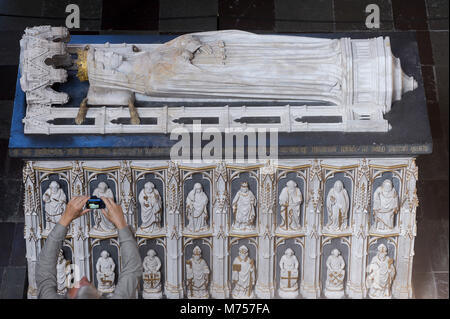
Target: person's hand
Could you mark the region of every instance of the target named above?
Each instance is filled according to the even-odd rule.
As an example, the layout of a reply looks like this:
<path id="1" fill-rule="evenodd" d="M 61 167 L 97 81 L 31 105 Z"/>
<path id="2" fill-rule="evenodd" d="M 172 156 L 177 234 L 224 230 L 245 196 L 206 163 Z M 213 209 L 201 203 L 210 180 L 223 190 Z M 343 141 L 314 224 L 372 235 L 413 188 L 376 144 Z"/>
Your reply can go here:
<path id="1" fill-rule="evenodd" d="M 68 203 L 64 212 L 61 217 L 59 221 L 59 223 L 65 227 L 66 227 L 75 219 L 89 212 L 89 209 L 84 209 L 86 203 L 89 198 L 89 196 L 76 196 L 78 197 L 73 197 Z"/>
<path id="2" fill-rule="evenodd" d="M 103 209 L 102 210 L 103 215 L 111 222 L 115 225 L 117 229 L 121 229 L 127 226 L 123 212 L 121 206 L 117 204 L 113 201 L 113 199 L 105 197 L 101 197 L 101 198 L 104 202 L 106 206 L 107 210 Z"/>

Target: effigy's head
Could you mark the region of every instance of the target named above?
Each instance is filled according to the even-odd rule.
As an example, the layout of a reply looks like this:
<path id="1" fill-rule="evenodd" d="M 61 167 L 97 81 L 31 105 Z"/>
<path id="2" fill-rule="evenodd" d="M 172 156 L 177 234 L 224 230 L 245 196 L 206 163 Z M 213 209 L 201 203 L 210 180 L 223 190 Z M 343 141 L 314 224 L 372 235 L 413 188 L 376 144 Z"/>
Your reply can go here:
<path id="1" fill-rule="evenodd" d="M 285 253 L 287 256 L 291 256 L 295 254 L 294 253 L 292 249 L 291 248 L 287 248 L 285 252 Z"/>
<path id="2" fill-rule="evenodd" d="M 247 247 L 243 245 L 243 247 L 242 245 L 239 249 L 239 254 L 241 258 L 244 258 L 248 256 L 248 249 Z"/>
<path id="3" fill-rule="evenodd" d="M 243 182 L 241 185 L 241 191 L 245 193 L 249 192 L 248 191 L 248 184 L 247 182 Z"/>
<path id="4" fill-rule="evenodd" d="M 98 185 L 98 189 L 102 191 L 103 192 L 105 192 L 106 191 L 108 187 L 106 183 L 104 182 L 100 182 Z"/>
<path id="5" fill-rule="evenodd" d="M 296 185 L 295 181 L 291 180 L 289 180 L 286 184 L 289 189 L 293 189 L 297 187 L 297 183 Z"/>
<path id="6" fill-rule="evenodd" d="M 151 182 L 147 182 L 144 186 L 145 190 L 149 192 L 153 190 L 154 188 L 154 184 Z"/>
<path id="7" fill-rule="evenodd" d="M 194 186 L 195 192 L 199 193 L 202 192 L 202 185 L 199 183 L 195 183 Z"/>
<path id="8" fill-rule="evenodd" d="M 60 186 L 56 181 L 52 181 L 49 186 L 49 187 L 54 194 L 60 187 Z"/>
<path id="9" fill-rule="evenodd" d="M 196 246 L 193 250 L 193 257 L 196 261 L 197 260 L 201 257 L 202 252 L 200 247 L 198 246 Z"/>
<path id="10" fill-rule="evenodd" d="M 392 182 L 392 181 L 388 179 L 384 181 L 382 185 L 383 186 L 383 190 L 387 191 L 391 191 L 393 187 Z"/>
<path id="11" fill-rule="evenodd" d="M 336 257 L 340 255 L 340 251 L 337 249 L 333 249 L 332 251 L 332 255 L 334 255 Z"/>
<path id="12" fill-rule="evenodd" d="M 148 256 L 153 257 L 157 254 L 156 253 L 153 249 L 150 249 L 147 253 Z"/>
<path id="13" fill-rule="evenodd" d="M 100 255 L 102 256 L 100 257 L 107 259 L 105 258 L 109 257 L 109 253 L 108 252 L 104 250 L 105 251 L 102 251 Z"/>
<path id="14" fill-rule="evenodd" d="M 334 187 L 336 191 L 341 191 L 343 189 L 343 185 L 342 181 L 339 180 L 335 182 Z"/>
<path id="15" fill-rule="evenodd" d="M 384 244 L 380 244 L 378 247 L 378 254 L 383 261 L 387 255 L 387 249 L 385 245 Z"/>

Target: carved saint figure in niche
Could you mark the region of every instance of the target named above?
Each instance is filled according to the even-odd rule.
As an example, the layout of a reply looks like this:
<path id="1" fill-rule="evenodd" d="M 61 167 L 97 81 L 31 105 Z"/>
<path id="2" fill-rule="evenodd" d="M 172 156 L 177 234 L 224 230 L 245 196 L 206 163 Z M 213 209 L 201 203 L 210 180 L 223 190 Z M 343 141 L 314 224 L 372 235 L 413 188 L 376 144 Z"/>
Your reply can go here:
<path id="1" fill-rule="evenodd" d="M 243 182 L 240 189 L 233 199 L 232 205 L 234 216 L 234 221 L 233 228 L 240 230 L 247 230 L 255 228 L 253 225 L 256 215 L 255 211 L 256 199 L 254 195 L 251 190 L 249 190 L 247 182 Z"/>
<path id="2" fill-rule="evenodd" d="M 328 221 L 326 227 L 331 230 L 336 231 L 341 230 L 345 228 L 347 224 L 347 219 L 349 207 L 349 197 L 347 192 L 344 187 L 342 182 L 339 180 L 334 183 L 333 188 L 329 192 L 326 201 L 328 216 Z"/>
<path id="3" fill-rule="evenodd" d="M 248 248 L 243 244 L 239 249 L 239 254 L 234 260 L 232 264 L 232 281 L 234 285 L 232 292 L 232 297 L 236 299 L 243 298 L 254 298 L 254 293 L 253 288 L 255 284 L 256 280 L 256 271 L 255 267 L 254 260 L 248 256 Z"/>
<path id="4" fill-rule="evenodd" d="M 297 185 L 293 180 L 290 180 L 286 183 L 286 187 L 283 188 L 279 197 L 279 200 L 281 208 L 281 213 L 282 223 L 280 227 L 286 230 L 296 230 L 300 228 L 300 206 L 303 200 L 301 192 Z"/>
<path id="5" fill-rule="evenodd" d="M 161 197 L 158 191 L 152 182 L 148 182 L 144 185 L 144 189 L 142 189 L 138 197 L 141 209 L 141 215 L 142 223 L 140 227 L 139 226 L 139 231 L 144 232 L 152 232 L 160 229 L 162 205 Z"/>
<path id="6" fill-rule="evenodd" d="M 67 266 L 69 262 L 64 258 L 63 251 L 61 248 L 59 251 L 56 268 L 57 270 L 57 293 L 64 296 L 67 290 L 67 283 L 66 285 L 67 277 Z"/>
<path id="7" fill-rule="evenodd" d="M 207 195 L 203 191 L 203 186 L 199 183 L 195 183 L 193 189 L 189 193 L 186 199 L 186 210 L 187 214 L 188 222 L 187 228 L 192 232 L 198 232 L 206 230 L 208 227 L 207 221 L 208 217 L 208 211 L 207 209 L 208 199 Z"/>
<path id="8" fill-rule="evenodd" d="M 115 268 L 115 264 L 112 258 L 110 257 L 108 252 L 104 250 L 101 252 L 100 256 L 97 261 L 96 266 L 96 271 L 97 271 L 96 275 L 98 283 L 98 290 L 103 293 L 112 293 L 116 287 L 114 282 L 115 278 L 115 274 L 114 272 Z"/>
<path id="9" fill-rule="evenodd" d="M 281 258 L 279 263 L 280 271 L 280 282 L 279 295 L 284 298 L 294 298 L 298 296 L 299 262 L 291 248 L 287 248 L 284 254 Z"/>
<path id="10" fill-rule="evenodd" d="M 383 184 L 376 189 L 374 193 L 374 204 L 373 208 L 375 221 L 375 229 L 383 231 L 388 230 L 392 230 L 394 226 L 394 216 L 398 211 L 398 196 L 396 191 L 393 186 L 392 181 L 387 179 L 383 183 Z"/>
<path id="11" fill-rule="evenodd" d="M 373 257 L 370 263 L 367 268 L 367 272 L 366 285 L 368 288 L 368 294 L 370 298 L 379 299 L 391 299 L 391 289 L 393 281 L 395 277 L 396 272 L 395 268 L 393 264 L 393 259 L 387 255 L 387 247 L 383 244 L 378 245 L 378 251 L 377 255 Z"/>
<path id="12" fill-rule="evenodd" d="M 103 214 L 100 210 L 94 210 L 94 217 L 95 223 L 94 228 L 96 231 L 103 232 L 111 232 L 115 230 L 115 228 L 114 224 L 109 221 Z M 97 187 L 93 192 L 93 196 L 97 196 L 98 198 L 105 197 L 114 199 L 114 196 L 112 191 L 105 182 L 100 182 Z"/>
<path id="13" fill-rule="evenodd" d="M 144 259 L 143 264 L 143 299 L 152 298 L 162 298 L 161 279 L 161 274 L 160 270 L 161 266 L 161 261 L 153 249 L 148 249 L 147 255 Z"/>
<path id="14" fill-rule="evenodd" d="M 327 277 L 325 285 L 325 291 L 324 293 L 327 298 L 342 298 L 344 295 L 344 288 L 345 266 L 345 262 L 338 249 L 333 249 L 330 255 L 326 261 L 327 273 Z"/>
<path id="15" fill-rule="evenodd" d="M 202 252 L 200 247 L 196 246 L 193 250 L 192 258 L 186 261 L 186 282 L 188 298 L 200 298 L 205 299 L 209 298 L 208 286 L 209 282 L 209 278 L 210 270 L 206 262 L 202 257 Z"/>
<path id="16" fill-rule="evenodd" d="M 44 208 L 46 215 L 46 225 L 45 230 L 51 230 L 53 223 L 53 225 L 59 222 L 59 220 L 63 212 L 65 211 L 67 198 L 64 192 L 60 187 L 59 183 L 53 180 L 50 184 L 48 189 L 43 193 Z"/>

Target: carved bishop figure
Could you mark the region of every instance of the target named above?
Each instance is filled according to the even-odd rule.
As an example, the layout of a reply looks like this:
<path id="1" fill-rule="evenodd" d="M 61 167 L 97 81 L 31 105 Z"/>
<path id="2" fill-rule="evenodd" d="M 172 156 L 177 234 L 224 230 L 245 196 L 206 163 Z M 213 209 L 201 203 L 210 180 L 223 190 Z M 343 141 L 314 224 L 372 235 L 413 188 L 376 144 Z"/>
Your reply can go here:
<path id="1" fill-rule="evenodd" d="M 147 182 L 144 186 L 139 195 L 138 199 L 141 206 L 141 215 L 142 223 L 139 228 L 138 232 L 146 233 L 150 233 L 156 231 L 160 229 L 162 205 L 161 197 L 158 191 L 152 182 Z"/>
<path id="2" fill-rule="evenodd" d="M 115 225 L 107 219 L 100 210 L 94 210 L 94 217 L 95 221 L 94 230 L 100 232 L 104 232 L 109 233 L 115 231 Z M 104 197 L 115 199 L 112 191 L 105 182 L 100 182 L 95 190 L 94 189 L 93 195 L 99 198 Z"/>
<path id="3" fill-rule="evenodd" d="M 203 186 L 199 183 L 195 183 L 193 189 L 189 193 L 186 199 L 186 210 L 187 214 L 188 222 L 187 228 L 192 232 L 200 232 L 206 230 L 208 227 L 207 221 L 208 217 L 208 211 L 207 209 L 208 199 L 207 195 L 203 191 Z"/>
<path id="4" fill-rule="evenodd" d="M 68 261 L 64 258 L 63 251 L 61 248 L 59 251 L 56 268 L 57 268 L 57 293 L 64 296 L 67 290 L 67 283 L 66 285 L 67 277 L 67 267 Z"/>
<path id="5" fill-rule="evenodd" d="M 48 189 L 44 192 L 43 199 L 45 207 L 44 209 L 46 214 L 46 225 L 45 229 L 49 231 L 51 230 L 54 224 L 58 223 L 61 216 L 64 211 L 65 211 L 67 198 L 64 192 L 60 187 L 59 183 L 53 180 L 50 184 Z"/>
<path id="6" fill-rule="evenodd" d="M 232 297 L 236 299 L 243 298 L 254 298 L 254 293 L 253 288 L 255 284 L 256 280 L 256 271 L 253 258 L 252 260 L 248 255 L 248 248 L 244 245 L 239 248 L 239 256 L 235 257 L 232 266 L 232 281 L 234 285 L 232 292 Z"/>
<path id="7" fill-rule="evenodd" d="M 293 250 L 291 248 L 287 248 L 284 254 L 281 258 L 279 263 L 280 271 L 280 287 L 278 291 L 280 296 L 284 298 L 294 298 L 298 296 L 298 286 L 299 272 L 298 270 L 299 264 L 298 260 L 294 254 Z"/>
<path id="8" fill-rule="evenodd" d="M 147 255 L 144 259 L 143 264 L 143 299 L 155 299 L 162 298 L 161 279 L 161 274 L 160 270 L 161 266 L 161 261 L 153 249 L 148 249 Z"/>
<path id="9" fill-rule="evenodd" d="M 375 226 L 376 230 L 385 231 L 392 230 L 394 226 L 394 216 L 398 211 L 398 196 L 396 191 L 393 186 L 392 181 L 387 179 L 383 183 L 383 184 L 376 189 L 374 193 L 374 204 L 373 208 L 375 221 Z"/>
<path id="10" fill-rule="evenodd" d="M 112 293 L 116 287 L 114 282 L 115 278 L 115 274 L 114 272 L 115 268 L 115 264 L 112 258 L 110 257 L 108 252 L 104 250 L 101 252 L 100 256 L 97 261 L 96 266 L 98 286 L 97 288 L 99 292 L 106 293 Z"/>
<path id="11" fill-rule="evenodd" d="M 205 299 L 209 298 L 208 286 L 209 282 L 209 278 L 210 270 L 206 262 L 202 257 L 202 252 L 200 247 L 196 246 L 193 250 L 192 258 L 189 259 L 186 263 L 186 284 L 187 288 L 188 298 L 200 298 Z"/>
<path id="12" fill-rule="evenodd" d="M 341 230 L 345 228 L 347 224 L 347 219 L 349 207 L 349 197 L 347 192 L 344 187 L 342 182 L 339 180 L 334 183 L 333 188 L 329 192 L 326 201 L 327 210 L 328 214 L 328 221 L 326 226 L 329 230 L 336 231 Z"/>
<path id="13" fill-rule="evenodd" d="M 286 187 L 283 188 L 279 197 L 279 201 L 281 208 L 281 215 L 282 221 L 281 228 L 287 230 L 296 230 L 300 228 L 300 206 L 303 200 L 301 192 L 297 185 L 293 180 L 290 180 L 286 183 Z"/>
<path id="14" fill-rule="evenodd" d="M 389 299 L 392 297 L 391 292 L 392 284 L 395 277 L 396 272 L 395 268 L 393 264 L 393 259 L 387 255 L 387 247 L 383 244 L 378 245 L 378 251 L 377 255 L 373 257 L 370 263 L 367 268 L 367 272 L 366 285 L 368 288 L 368 297 L 376 299 Z"/>
<path id="15" fill-rule="evenodd" d="M 344 289 L 345 267 L 345 262 L 338 249 L 333 249 L 330 255 L 327 259 L 326 263 L 327 271 L 327 276 L 324 293 L 327 298 L 342 298 L 344 295 Z"/>
<path id="16" fill-rule="evenodd" d="M 253 224 L 256 216 L 255 209 L 256 199 L 253 193 L 249 190 L 247 182 L 243 182 L 239 191 L 235 196 L 232 203 L 233 211 L 235 218 L 233 228 L 239 230 L 250 230 L 254 228 Z"/>

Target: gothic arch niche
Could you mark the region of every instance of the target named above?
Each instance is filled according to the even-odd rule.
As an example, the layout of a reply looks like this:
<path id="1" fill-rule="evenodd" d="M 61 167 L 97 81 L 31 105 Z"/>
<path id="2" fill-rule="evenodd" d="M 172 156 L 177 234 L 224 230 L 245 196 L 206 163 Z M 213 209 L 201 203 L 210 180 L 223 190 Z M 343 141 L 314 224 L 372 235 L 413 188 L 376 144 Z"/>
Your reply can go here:
<path id="1" fill-rule="evenodd" d="M 398 223 L 400 211 L 400 201 L 402 197 L 402 191 L 403 169 L 392 170 L 378 169 L 373 169 L 372 173 L 372 177 L 371 202 L 371 210 L 369 220 L 369 228 L 371 233 L 381 233 L 383 234 L 398 233 Z M 380 230 L 377 226 L 374 209 L 375 201 L 375 193 L 377 189 L 382 187 L 383 183 L 388 180 L 392 182 L 393 190 L 394 188 L 397 195 L 397 202 L 396 213 L 393 214 L 393 227 L 384 227 Z M 377 225 L 385 225 L 382 221 Z"/>
<path id="2" fill-rule="evenodd" d="M 228 237 L 229 241 L 228 271 L 229 271 L 228 275 L 231 294 L 232 298 L 249 298 L 254 298 L 254 293 L 256 284 L 256 280 L 258 272 L 258 241 L 257 237 Z M 233 272 L 240 272 L 239 269 L 240 267 L 233 266 L 234 261 L 239 255 L 239 249 L 244 245 L 248 250 L 248 257 L 253 261 L 254 277 L 252 285 L 252 281 L 244 282 L 242 284 L 248 288 L 245 292 L 243 290 L 240 294 L 239 291 L 235 290 L 237 285 L 233 281 Z M 274 276 L 268 273 L 267 276 Z M 242 269 L 240 270 L 244 271 L 247 269 Z"/>
<path id="3" fill-rule="evenodd" d="M 230 207 L 231 211 L 229 221 L 229 229 L 231 230 L 231 234 L 256 234 L 258 230 L 256 226 L 259 225 L 259 208 L 258 199 L 259 181 L 258 170 L 241 168 L 237 169 L 233 168 L 230 168 Z M 242 229 L 238 229 L 236 215 L 239 208 L 239 203 L 233 204 L 233 200 L 235 200 L 238 193 L 243 185 L 244 187 L 247 182 L 248 193 L 251 191 L 255 198 L 255 202 L 253 207 L 255 215 L 254 220 L 246 226 L 244 225 Z"/>
<path id="4" fill-rule="evenodd" d="M 139 298 L 148 298 L 154 299 L 161 298 L 164 293 L 164 285 L 166 277 L 167 270 L 166 257 L 166 242 L 164 237 L 150 238 L 145 238 L 137 237 L 138 243 L 138 248 L 142 264 L 147 256 L 150 249 L 154 250 L 161 263 L 159 271 L 160 275 L 160 278 L 152 274 L 147 274 L 144 266 L 143 269 L 143 276 L 140 281 Z M 145 292 L 147 286 L 149 287 L 148 292 Z M 158 287 L 157 290 L 153 288 Z M 147 285 L 143 282 L 146 281 Z"/>
<path id="5" fill-rule="evenodd" d="M 117 172 L 116 170 L 95 170 L 91 168 L 86 168 L 87 180 L 87 192 L 89 196 L 93 196 L 95 192 L 98 196 L 99 193 L 110 196 L 112 195 L 115 202 L 120 203 L 118 192 L 119 186 Z M 93 210 L 88 214 L 90 215 L 89 222 L 89 228 L 90 234 L 94 237 L 100 237 L 117 236 L 117 229 L 112 223 L 103 216 L 101 210 Z"/>
<path id="6" fill-rule="evenodd" d="M 323 297 L 330 298 L 341 298 L 345 297 L 345 289 L 348 276 L 351 246 L 350 241 L 350 237 L 322 237 L 321 250 L 320 257 L 321 255 L 320 270 L 320 279 L 321 283 L 320 285 Z M 327 261 L 336 248 L 340 254 L 335 257 L 341 256 L 345 264 L 344 270 L 344 274 L 338 271 L 328 271 L 327 265 Z M 338 267 L 338 263 L 333 263 Z"/>
<path id="7" fill-rule="evenodd" d="M 305 202 L 306 188 L 307 183 L 306 180 L 306 169 L 292 170 L 280 170 L 280 168 L 277 172 L 277 196 L 276 200 L 277 204 L 276 225 L 276 232 L 278 233 L 301 231 L 304 225 L 305 211 L 306 206 Z M 282 214 L 286 215 L 286 213 L 290 213 L 286 210 L 283 210 L 280 201 L 280 197 L 281 193 L 289 181 L 295 182 L 301 193 L 302 200 L 300 204 L 300 208 L 299 221 L 300 227 L 296 229 L 283 221 L 287 219 L 285 215 L 282 219 Z"/>
<path id="8" fill-rule="evenodd" d="M 186 297 L 191 299 L 204 299 L 210 297 L 209 291 L 211 285 L 213 269 L 212 238 L 208 237 L 198 238 L 183 237 L 183 285 Z M 206 289 L 203 285 L 207 282 L 195 276 L 197 272 L 205 274 L 206 272 L 205 267 L 196 266 L 192 263 L 191 259 L 195 253 L 194 250 L 196 247 L 200 248 L 201 252 L 200 258 L 204 260 L 209 271 Z"/>
<path id="9" fill-rule="evenodd" d="M 90 263 L 92 278 L 91 282 L 93 282 L 96 288 L 105 293 L 112 293 L 114 290 L 118 280 L 118 276 L 121 270 L 120 246 L 118 240 L 114 238 L 101 239 L 97 238 L 90 238 L 90 249 L 91 263 Z M 115 267 L 113 276 L 104 276 L 99 273 L 99 278 L 101 278 L 103 287 L 107 287 L 105 289 L 101 289 L 98 282 L 96 265 L 103 251 L 107 252 L 109 256 L 113 260 Z M 114 280 L 111 279 L 114 277 Z"/>
<path id="10" fill-rule="evenodd" d="M 181 171 L 182 175 L 183 185 L 182 189 L 183 195 L 183 205 L 182 203 L 183 210 L 182 219 L 183 233 L 190 235 L 209 234 L 211 231 L 211 226 L 213 222 L 213 196 L 212 198 L 213 190 L 213 174 L 212 170 L 190 170 L 184 169 Z M 191 223 L 188 214 L 188 204 L 187 206 L 188 196 L 190 203 L 193 203 L 194 193 L 191 193 L 197 185 L 201 186 L 201 191 L 206 195 L 207 201 L 206 205 L 207 217 L 205 222 L 206 226 L 202 225 L 201 219 L 195 220 L 193 217 Z M 202 207 L 201 202 L 205 203 L 204 200 L 200 198 L 199 206 L 195 207 L 191 204 L 190 212 L 200 214 L 197 210 Z M 197 197 L 195 197 L 196 201 Z"/>
<path id="11" fill-rule="evenodd" d="M 346 233 L 349 229 L 352 218 L 353 206 L 353 190 L 355 182 L 355 172 L 353 169 L 347 170 L 331 170 L 325 169 L 324 198 L 323 196 L 324 203 L 323 208 L 322 223 L 325 233 Z M 337 213 L 332 210 L 341 211 L 337 206 L 342 206 L 344 197 L 348 198 L 348 210 L 345 212 Z M 331 191 L 335 193 L 334 187 L 338 188 L 340 183 L 343 187 L 341 195 L 330 195 L 330 199 L 328 198 Z M 336 217 L 338 215 L 342 216 L 345 215 L 348 216 L 343 220 L 334 221 L 332 217 L 334 213 Z M 331 211 L 329 211 L 328 206 L 331 206 Z M 335 203 L 331 202 L 334 197 Z M 344 195 L 346 191 L 347 196 Z"/>
<path id="12" fill-rule="evenodd" d="M 50 216 L 47 215 L 46 209 L 55 214 L 59 212 L 59 217 L 53 216 L 50 218 L 55 222 L 57 222 L 64 211 L 67 204 L 71 197 L 69 189 L 69 172 L 63 168 L 62 170 L 44 171 L 38 171 L 39 198 L 41 199 L 41 205 L 40 226 L 42 230 L 42 235 L 47 236 L 53 228 L 55 223 L 47 221 Z M 50 190 L 50 186 L 52 182 L 56 182 L 59 189 L 61 189 L 64 194 L 60 193 L 55 196 L 56 200 L 61 200 L 61 204 L 59 206 L 52 198 L 47 209 L 44 194 Z M 64 205 L 62 203 L 64 198 L 65 197 Z M 67 234 L 71 233 L 70 228 Z"/>
<path id="13" fill-rule="evenodd" d="M 164 233 L 166 224 L 165 207 L 166 198 L 165 197 L 165 176 L 164 171 L 160 170 L 150 171 L 145 171 L 135 170 L 134 173 L 135 196 L 136 208 L 136 212 L 137 234 L 144 236 L 150 234 L 155 235 Z M 142 229 L 141 228 L 143 222 L 142 219 L 142 215 L 143 205 L 148 205 L 148 197 L 144 192 L 142 197 L 144 201 L 142 206 L 140 202 L 141 192 L 143 192 L 147 183 L 151 183 L 154 185 L 154 189 L 158 192 L 160 199 L 160 208 L 159 213 L 160 219 L 159 223 L 155 223 L 159 225 L 159 229 L 157 228 L 149 227 Z M 154 211 L 149 211 L 148 213 L 153 215 Z"/>
<path id="14" fill-rule="evenodd" d="M 277 283 L 277 296 L 280 298 L 298 298 L 300 295 L 299 289 L 303 276 L 303 261 L 304 241 L 304 237 L 293 237 L 289 238 L 283 237 L 276 237 L 275 244 L 275 250 L 274 267 L 275 271 L 274 278 L 274 282 Z M 299 274 L 295 275 L 291 272 L 286 275 L 282 276 L 281 275 L 280 261 L 283 256 L 288 248 L 289 248 L 293 251 L 294 255 L 298 261 L 298 273 Z M 295 286 L 295 282 L 297 286 L 294 292 L 291 287 Z M 282 288 L 281 279 L 284 280 Z M 280 293 L 284 295 L 282 297 Z"/>

